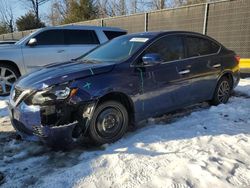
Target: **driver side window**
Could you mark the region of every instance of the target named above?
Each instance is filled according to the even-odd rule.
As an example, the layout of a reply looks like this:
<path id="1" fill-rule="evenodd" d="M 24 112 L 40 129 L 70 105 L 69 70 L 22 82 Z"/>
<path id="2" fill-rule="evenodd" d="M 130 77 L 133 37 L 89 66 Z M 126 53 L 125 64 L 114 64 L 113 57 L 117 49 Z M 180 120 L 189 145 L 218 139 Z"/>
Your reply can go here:
<path id="1" fill-rule="evenodd" d="M 45 31 L 44 31 L 40 33 L 36 36 L 33 38 L 36 38 L 37 42 L 37 45 L 64 45 L 64 35 L 62 30 L 47 30 Z"/>
<path id="2" fill-rule="evenodd" d="M 159 39 L 155 42 L 148 48 L 144 51 L 143 55 L 148 54 L 154 53 L 159 54 L 163 61 L 164 62 L 179 60 L 184 58 L 184 50 L 182 38 L 181 36 L 166 36 L 164 37 Z"/>

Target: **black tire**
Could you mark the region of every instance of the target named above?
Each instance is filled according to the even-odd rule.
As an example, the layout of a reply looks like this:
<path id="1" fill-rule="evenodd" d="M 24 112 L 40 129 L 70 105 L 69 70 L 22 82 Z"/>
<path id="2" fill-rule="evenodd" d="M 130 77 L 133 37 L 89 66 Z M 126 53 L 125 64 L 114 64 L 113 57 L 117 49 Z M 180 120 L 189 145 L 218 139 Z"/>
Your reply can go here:
<path id="1" fill-rule="evenodd" d="M 91 139 L 95 144 L 99 145 L 107 143 L 112 143 L 120 139 L 126 132 L 128 128 L 129 119 L 127 110 L 126 109 L 121 103 L 114 101 L 107 101 L 97 106 L 92 117 L 89 128 L 89 135 Z"/>
<path id="2" fill-rule="evenodd" d="M 225 77 L 223 77 L 218 81 L 213 97 L 213 99 L 209 102 L 213 105 L 218 105 L 223 103 L 223 104 L 227 103 L 230 97 L 232 90 L 232 83 L 228 78 L 224 76 Z"/>
<path id="3" fill-rule="evenodd" d="M 13 84 L 20 76 L 20 74 L 18 70 L 15 66 L 9 64 L 1 63 L 0 64 L 0 96 L 8 96 L 10 94 L 11 86 L 10 84 Z M 5 80 L 9 77 L 7 76 L 9 76 L 13 75 L 14 77 L 7 80 Z M 5 89 L 3 89 L 4 85 L 2 85 L 2 82 L 5 82 Z M 2 73 L 3 71 L 1 70 L 3 70 L 6 72 Z M 8 81 L 8 86 L 7 84 Z"/>

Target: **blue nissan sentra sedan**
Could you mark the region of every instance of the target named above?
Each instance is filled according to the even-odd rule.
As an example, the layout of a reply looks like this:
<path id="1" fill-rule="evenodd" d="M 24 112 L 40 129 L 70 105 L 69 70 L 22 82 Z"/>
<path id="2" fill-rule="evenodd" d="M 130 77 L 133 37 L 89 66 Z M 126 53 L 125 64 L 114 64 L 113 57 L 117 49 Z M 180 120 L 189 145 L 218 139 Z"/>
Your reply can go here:
<path id="1" fill-rule="evenodd" d="M 23 77 L 16 82 L 11 92 L 9 106 L 12 123 L 17 132 L 23 139 L 41 141 L 48 143 L 65 144 L 83 136 L 89 137 L 95 144 L 101 144 L 114 142 L 122 137 L 130 127 L 136 126 L 145 119 L 163 114 L 202 101 L 208 101 L 214 105 L 227 102 L 233 88 L 239 83 L 239 56 L 211 38 L 197 33 L 180 31 L 167 31 L 165 32 L 149 32 L 133 34 L 122 36 L 100 46 L 88 53 L 70 62 L 52 64 L 44 68 Z"/>

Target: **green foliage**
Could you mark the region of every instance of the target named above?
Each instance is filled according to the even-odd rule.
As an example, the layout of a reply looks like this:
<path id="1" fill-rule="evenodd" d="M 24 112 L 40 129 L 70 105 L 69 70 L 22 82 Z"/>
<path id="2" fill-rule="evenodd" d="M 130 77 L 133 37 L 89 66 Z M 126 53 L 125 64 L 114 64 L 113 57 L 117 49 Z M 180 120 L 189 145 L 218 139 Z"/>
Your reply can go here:
<path id="1" fill-rule="evenodd" d="M 23 17 L 22 15 L 21 17 L 17 19 L 16 24 L 19 31 L 29 30 L 31 29 L 35 29 L 43 27 L 45 27 L 45 24 L 38 19 L 36 17 L 33 13 L 29 12 L 30 13 L 26 13 Z"/>
<path id="2" fill-rule="evenodd" d="M 0 22 L 0 34 L 5 34 L 11 32 L 9 27 L 6 23 L 2 22 Z"/>
<path id="3" fill-rule="evenodd" d="M 94 5 L 93 0 L 70 0 L 68 3 L 68 9 L 66 13 L 65 17 L 63 21 L 64 24 L 78 22 L 92 19 L 96 18 L 97 14 L 97 9 Z"/>

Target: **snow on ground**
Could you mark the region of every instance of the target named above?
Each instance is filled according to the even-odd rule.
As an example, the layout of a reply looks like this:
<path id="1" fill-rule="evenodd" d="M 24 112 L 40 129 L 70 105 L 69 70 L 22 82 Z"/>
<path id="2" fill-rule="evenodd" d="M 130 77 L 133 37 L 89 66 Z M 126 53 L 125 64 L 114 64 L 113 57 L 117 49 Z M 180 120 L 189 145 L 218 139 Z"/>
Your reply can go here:
<path id="1" fill-rule="evenodd" d="M 244 79 L 236 89 L 235 96 L 231 98 L 228 104 L 211 107 L 204 103 L 190 107 L 173 114 L 150 120 L 146 126 L 128 134 L 118 142 L 97 148 L 78 147 L 69 151 L 54 151 L 41 144 L 16 140 L 14 131 L 10 125 L 7 115 L 6 104 L 3 97 L 0 103 L 0 169 L 6 176 L 3 187 L 105 187 L 173 187 L 177 188 L 194 187 L 250 187 L 250 89 L 250 79 Z"/>

